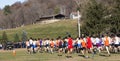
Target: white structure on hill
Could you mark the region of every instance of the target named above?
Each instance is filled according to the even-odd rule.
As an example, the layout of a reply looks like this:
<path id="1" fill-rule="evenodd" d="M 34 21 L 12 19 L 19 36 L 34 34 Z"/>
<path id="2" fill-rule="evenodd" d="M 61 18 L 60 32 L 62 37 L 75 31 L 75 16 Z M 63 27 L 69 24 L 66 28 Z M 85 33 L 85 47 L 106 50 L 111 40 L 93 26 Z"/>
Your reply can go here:
<path id="1" fill-rule="evenodd" d="M 70 15 L 70 19 L 77 19 L 81 17 L 81 14 L 79 14 L 76 12 L 72 12 Z"/>

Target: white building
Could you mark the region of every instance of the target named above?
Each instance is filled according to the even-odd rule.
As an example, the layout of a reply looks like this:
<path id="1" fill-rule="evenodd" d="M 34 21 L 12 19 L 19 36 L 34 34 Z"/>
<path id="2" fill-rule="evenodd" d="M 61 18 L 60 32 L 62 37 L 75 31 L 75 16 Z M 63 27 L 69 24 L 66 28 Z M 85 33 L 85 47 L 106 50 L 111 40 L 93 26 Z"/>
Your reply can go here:
<path id="1" fill-rule="evenodd" d="M 77 19 L 81 17 L 81 13 L 80 15 L 79 12 L 72 12 L 70 15 L 70 19 Z"/>

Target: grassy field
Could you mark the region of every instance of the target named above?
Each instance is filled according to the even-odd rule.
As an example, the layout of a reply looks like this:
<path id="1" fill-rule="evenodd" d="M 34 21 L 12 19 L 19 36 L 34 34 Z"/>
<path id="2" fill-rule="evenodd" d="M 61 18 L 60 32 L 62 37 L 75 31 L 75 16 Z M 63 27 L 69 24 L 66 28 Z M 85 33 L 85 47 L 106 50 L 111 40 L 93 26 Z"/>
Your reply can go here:
<path id="1" fill-rule="evenodd" d="M 9 41 L 10 40 L 14 40 L 14 35 L 17 33 L 19 36 L 21 38 L 23 30 L 26 31 L 28 37 L 32 37 L 36 38 L 40 37 L 38 38 L 47 38 L 45 37 L 51 38 L 55 38 L 59 36 L 61 36 L 65 37 L 67 32 L 69 33 L 74 37 L 76 37 L 78 35 L 77 32 L 77 20 L 62 20 L 57 22 L 46 24 L 38 24 L 40 23 L 37 24 L 29 25 L 22 27 L 12 29 L 2 30 L 0 32 L 0 37 L 2 37 L 3 30 L 4 32 L 5 30 L 8 36 Z"/>
<path id="2" fill-rule="evenodd" d="M 48 53 L 43 53 L 29 54 L 26 52 L 26 49 L 16 49 L 16 56 L 13 56 L 12 54 L 12 50 L 10 51 L 4 51 L 0 50 L 0 61 L 120 61 L 120 54 L 111 54 L 111 56 L 110 57 L 95 55 L 95 57 L 93 58 L 87 58 L 87 59 L 77 55 L 80 55 L 78 54 L 74 54 L 76 53 L 72 54 L 72 58 L 68 58 L 67 59 L 66 54 L 64 54 L 61 56 L 56 56 L 59 54 L 55 53 L 52 54 Z"/>

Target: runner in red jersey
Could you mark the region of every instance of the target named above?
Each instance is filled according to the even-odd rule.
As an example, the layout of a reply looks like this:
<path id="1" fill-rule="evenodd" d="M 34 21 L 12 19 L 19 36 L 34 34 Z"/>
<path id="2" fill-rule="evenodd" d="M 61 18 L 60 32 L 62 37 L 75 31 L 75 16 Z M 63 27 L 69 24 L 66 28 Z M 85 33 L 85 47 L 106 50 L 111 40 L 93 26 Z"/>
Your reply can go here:
<path id="1" fill-rule="evenodd" d="M 88 36 L 86 41 L 87 47 L 87 52 L 88 50 L 87 54 L 88 52 L 92 53 L 92 57 L 94 57 L 93 48 L 92 42 L 90 37 Z M 87 59 L 89 56 L 86 56 Z"/>
<path id="2" fill-rule="evenodd" d="M 92 48 L 92 42 L 90 37 L 87 37 L 87 48 L 90 49 Z"/>
<path id="3" fill-rule="evenodd" d="M 72 53 L 73 48 L 73 44 L 72 46 L 73 42 L 73 41 L 70 35 L 69 34 L 68 41 L 68 54 Z M 71 58 L 71 55 L 70 56 Z"/>
<path id="4" fill-rule="evenodd" d="M 73 42 L 71 37 L 69 37 L 68 40 L 68 48 L 71 52 L 73 47 L 72 44 Z"/>

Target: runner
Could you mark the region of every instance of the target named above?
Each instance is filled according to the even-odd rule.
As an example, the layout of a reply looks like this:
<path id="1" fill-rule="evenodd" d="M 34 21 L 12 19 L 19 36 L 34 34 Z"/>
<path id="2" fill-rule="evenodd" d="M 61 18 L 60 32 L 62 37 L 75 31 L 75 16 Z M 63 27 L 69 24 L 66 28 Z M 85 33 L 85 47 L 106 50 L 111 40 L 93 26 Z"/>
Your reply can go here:
<path id="1" fill-rule="evenodd" d="M 88 42 L 86 42 L 87 46 L 87 52 L 88 50 L 87 54 L 90 53 L 92 53 L 92 57 L 94 57 L 93 48 L 92 42 L 90 37 L 88 36 L 86 41 Z M 89 56 L 86 56 L 86 58 L 89 58 Z"/>
<path id="2" fill-rule="evenodd" d="M 81 51 L 83 55 L 83 57 L 87 57 L 85 56 L 86 50 L 86 43 L 83 39 L 82 37 L 81 40 L 81 46 L 82 44 L 81 48 L 82 46 Z"/>
<path id="3" fill-rule="evenodd" d="M 33 53 L 36 53 L 37 46 L 36 42 L 36 38 L 35 40 L 34 38 L 32 47 Z"/>
<path id="4" fill-rule="evenodd" d="M 109 42 L 108 36 L 105 36 L 104 39 L 104 44 L 108 54 L 110 57 L 109 45 L 110 45 Z"/>
<path id="5" fill-rule="evenodd" d="M 80 53 L 82 46 L 81 48 L 81 43 L 82 39 L 80 38 L 78 38 L 77 45 L 78 49 L 78 53 Z"/>
<path id="6" fill-rule="evenodd" d="M 73 44 L 72 46 L 73 42 L 73 41 L 70 35 L 68 37 L 68 54 L 71 54 L 72 53 L 73 49 Z M 68 55 L 69 57 L 73 57 L 70 55 L 70 56 Z"/>
<path id="7" fill-rule="evenodd" d="M 103 49 L 103 41 L 101 36 L 99 39 L 98 45 L 98 49 L 99 55 Z"/>
<path id="8" fill-rule="evenodd" d="M 33 40 L 31 36 L 29 40 L 31 50 L 32 50 Z"/>
<path id="9" fill-rule="evenodd" d="M 40 37 L 39 41 L 40 45 L 40 51 L 42 54 L 43 49 L 43 45 L 44 43 L 42 39 Z"/>
<path id="10" fill-rule="evenodd" d="M 54 45 L 54 39 L 51 39 L 50 42 L 50 49 L 51 55 L 53 53 Z"/>
<path id="11" fill-rule="evenodd" d="M 33 50 L 32 45 L 33 47 L 33 40 L 31 36 L 29 40 L 30 48 L 30 54 Z"/>
<path id="12" fill-rule="evenodd" d="M 62 56 L 62 49 L 63 51 L 62 47 L 63 48 L 62 44 L 63 46 L 63 39 L 62 41 L 61 37 L 58 38 L 59 45 L 58 56 Z"/>
<path id="13" fill-rule="evenodd" d="M 58 38 L 56 38 L 55 47 L 55 51 L 58 51 L 59 49 L 59 42 Z"/>
<path id="14" fill-rule="evenodd" d="M 28 40 L 27 39 L 26 44 L 27 51 L 30 55 L 31 52 L 30 51 L 30 44 Z"/>
<path id="15" fill-rule="evenodd" d="M 49 47 L 50 43 L 49 45 L 50 41 L 48 37 L 45 41 L 45 52 L 49 52 Z"/>
<path id="16" fill-rule="evenodd" d="M 63 52 L 66 53 L 67 53 L 67 38 L 66 36 L 63 40 Z"/>
<path id="17" fill-rule="evenodd" d="M 118 47 L 119 45 L 119 37 L 117 36 L 115 36 L 115 44 L 114 42 L 115 46 L 115 53 L 117 53 L 119 49 Z"/>
<path id="18" fill-rule="evenodd" d="M 40 38 L 38 38 L 36 42 L 36 52 L 39 52 L 40 50 L 40 43 L 39 42 Z"/>

